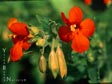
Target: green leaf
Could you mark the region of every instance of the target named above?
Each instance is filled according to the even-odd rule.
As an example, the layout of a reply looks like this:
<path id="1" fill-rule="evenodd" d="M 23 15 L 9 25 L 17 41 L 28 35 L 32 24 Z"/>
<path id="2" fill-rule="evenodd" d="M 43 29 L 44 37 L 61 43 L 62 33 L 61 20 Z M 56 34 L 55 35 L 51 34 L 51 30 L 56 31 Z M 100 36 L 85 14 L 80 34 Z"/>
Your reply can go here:
<path id="1" fill-rule="evenodd" d="M 49 18 L 48 18 L 44 16 L 44 17 L 40 15 L 36 15 L 37 21 L 37 22 L 40 26 L 42 30 L 47 31 L 51 30 L 49 28 Z"/>
<path id="2" fill-rule="evenodd" d="M 97 72 L 95 68 L 93 67 L 91 67 L 87 69 L 88 73 L 88 76 L 90 80 L 89 79 L 89 83 L 98 83 L 97 76 Z"/>

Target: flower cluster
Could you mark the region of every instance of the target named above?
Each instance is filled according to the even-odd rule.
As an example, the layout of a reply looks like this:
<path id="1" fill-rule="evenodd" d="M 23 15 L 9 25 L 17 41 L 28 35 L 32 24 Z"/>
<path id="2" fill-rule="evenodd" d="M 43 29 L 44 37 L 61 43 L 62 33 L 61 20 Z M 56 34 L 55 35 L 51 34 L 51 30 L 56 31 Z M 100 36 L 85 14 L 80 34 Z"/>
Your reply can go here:
<path id="1" fill-rule="evenodd" d="M 82 11 L 79 7 L 75 6 L 76 7 L 71 8 L 69 12 L 69 16 L 70 17 L 66 18 L 64 13 L 63 12 L 61 13 L 62 19 L 66 25 L 59 27 L 59 29 L 57 33 L 56 29 L 53 30 L 52 28 L 51 31 L 53 31 L 55 30 L 55 32 L 51 32 L 56 35 L 52 36 L 48 36 L 43 30 L 39 29 L 38 28 L 34 26 L 30 26 L 28 27 L 26 23 L 20 22 L 15 18 L 13 18 L 9 19 L 8 23 L 8 27 L 11 32 L 12 32 L 11 37 L 14 44 L 12 48 L 10 50 L 10 57 L 11 61 L 17 61 L 21 59 L 24 54 L 23 54 L 26 49 L 27 51 L 33 42 L 36 43 L 36 46 L 39 47 L 41 54 L 40 58 L 39 59 L 39 70 L 43 73 L 45 73 L 47 68 L 47 61 L 44 55 L 45 54 L 44 51 L 46 46 L 50 46 L 51 48 L 51 50 L 49 54 L 48 61 L 49 68 L 51 71 L 55 79 L 59 73 L 60 77 L 61 75 L 61 78 L 65 77 L 67 73 L 67 69 L 65 57 L 63 52 L 60 46 L 61 45 L 59 42 L 59 38 L 57 38 L 59 34 L 59 36 L 61 40 L 68 43 L 68 42 L 72 42 L 71 45 L 72 49 L 76 52 L 81 53 L 85 52 L 89 47 L 90 44 L 89 39 L 93 34 L 95 30 L 95 27 L 94 22 L 92 19 L 88 18 L 82 21 L 83 15 Z M 53 27 L 55 28 L 57 27 Z M 52 40 L 49 40 L 50 39 Z"/>
<path id="2" fill-rule="evenodd" d="M 71 8 L 69 12 L 69 18 L 66 18 L 63 12 L 61 13 L 62 19 L 66 25 L 64 26 L 62 26 L 60 27 L 58 32 L 59 34 L 60 39 L 65 42 L 69 42 L 72 41 L 72 42 L 71 46 L 73 50 L 77 52 L 82 53 L 88 49 L 90 44 L 89 40 L 87 39 L 91 36 L 92 36 L 95 30 L 95 28 L 94 21 L 89 18 L 88 18 L 83 21 L 82 20 L 83 15 L 82 11 L 79 7 L 75 6 L 76 7 Z"/>
<path id="3" fill-rule="evenodd" d="M 79 7 L 75 6 L 76 7 L 71 8 L 69 12 L 69 16 L 70 17 L 66 18 L 63 12 L 61 13 L 62 19 L 66 25 L 65 26 L 61 26 L 58 31 L 59 36 L 62 41 L 67 42 L 72 42 L 71 46 L 74 51 L 79 53 L 83 53 L 84 52 L 88 49 L 90 44 L 89 39 L 93 34 L 95 30 L 95 28 L 94 21 L 92 19 L 88 18 L 82 21 L 83 15 L 82 11 Z M 30 33 L 28 29 L 27 24 L 20 22 L 15 18 L 11 18 L 8 22 L 8 27 L 9 29 L 12 33 L 11 37 L 13 41 L 14 45 L 10 50 L 10 56 L 12 57 L 10 57 L 12 61 L 16 61 L 20 59 L 23 55 L 23 51 L 29 49 L 29 48 L 31 44 L 27 41 L 30 40 Z M 40 42 L 35 43 L 38 44 L 42 42 Z M 39 31 L 36 32 L 39 33 Z"/>
<path id="4" fill-rule="evenodd" d="M 60 46 L 60 44 L 58 44 L 55 48 L 54 46 L 54 42 L 57 40 L 53 39 L 52 41 L 51 50 L 49 54 L 48 61 L 49 69 L 50 69 L 52 73 L 54 78 L 56 78 L 58 74 L 62 77 L 60 78 L 64 78 L 66 76 L 67 72 L 67 68 L 64 54 Z M 39 68 L 40 72 L 45 73 L 47 68 L 46 59 L 44 55 L 42 54 L 44 54 L 43 52 L 39 59 Z M 55 50 L 56 47 L 56 52 Z"/>

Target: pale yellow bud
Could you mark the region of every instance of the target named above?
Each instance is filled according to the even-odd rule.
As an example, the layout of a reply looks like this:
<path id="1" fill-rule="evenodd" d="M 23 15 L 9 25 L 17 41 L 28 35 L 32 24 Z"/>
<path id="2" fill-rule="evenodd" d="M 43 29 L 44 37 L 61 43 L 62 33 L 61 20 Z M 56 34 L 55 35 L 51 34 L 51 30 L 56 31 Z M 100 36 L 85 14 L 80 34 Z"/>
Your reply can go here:
<path id="1" fill-rule="evenodd" d="M 94 60 L 94 57 L 92 53 L 88 53 L 87 58 L 88 56 L 88 61 L 90 62 L 94 62 L 95 58 Z"/>
<path id="2" fill-rule="evenodd" d="M 66 62 L 64 56 L 64 54 L 61 48 L 58 46 L 56 51 L 56 55 L 58 59 L 59 69 L 61 78 L 62 78 L 67 75 L 67 69 Z"/>
<path id="3" fill-rule="evenodd" d="M 103 42 L 100 41 L 99 43 L 99 47 L 102 48 L 103 48 L 104 44 L 103 46 Z"/>
<path id="4" fill-rule="evenodd" d="M 48 61 L 50 70 L 51 70 L 54 77 L 55 78 L 56 78 L 59 70 L 58 62 L 56 54 L 54 50 L 51 50 L 50 54 L 49 55 Z"/>
<path id="5" fill-rule="evenodd" d="M 9 35 L 8 30 L 5 29 L 2 33 L 2 38 L 6 41 L 10 40 L 9 39 Z"/>
<path id="6" fill-rule="evenodd" d="M 39 61 L 39 70 L 43 73 L 47 72 L 46 71 L 46 67 L 47 65 L 46 64 L 46 60 L 44 56 L 42 56 L 44 55 L 40 56 Z"/>
<path id="7" fill-rule="evenodd" d="M 37 35 L 39 33 L 39 29 L 37 27 L 33 26 L 30 28 L 32 33 L 35 35 Z"/>
<path id="8" fill-rule="evenodd" d="M 37 46 L 44 46 L 45 43 L 45 39 L 41 38 L 39 38 L 36 43 Z"/>

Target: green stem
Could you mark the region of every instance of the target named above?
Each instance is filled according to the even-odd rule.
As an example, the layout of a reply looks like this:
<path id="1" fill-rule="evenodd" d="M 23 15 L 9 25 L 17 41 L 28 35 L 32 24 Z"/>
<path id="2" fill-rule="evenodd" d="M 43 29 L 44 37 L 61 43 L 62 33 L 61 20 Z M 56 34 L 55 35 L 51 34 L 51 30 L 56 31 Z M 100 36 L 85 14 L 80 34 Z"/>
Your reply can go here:
<path id="1" fill-rule="evenodd" d="M 51 50 L 55 49 L 54 48 L 55 40 L 53 37 L 52 41 Z"/>

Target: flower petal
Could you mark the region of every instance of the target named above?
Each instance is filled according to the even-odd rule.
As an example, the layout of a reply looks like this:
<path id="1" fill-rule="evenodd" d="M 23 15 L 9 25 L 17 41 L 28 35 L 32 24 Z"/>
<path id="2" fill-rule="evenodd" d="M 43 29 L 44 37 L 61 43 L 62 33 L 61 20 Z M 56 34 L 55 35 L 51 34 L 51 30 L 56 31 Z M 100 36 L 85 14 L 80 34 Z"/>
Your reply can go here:
<path id="1" fill-rule="evenodd" d="M 20 41 L 16 43 L 10 50 L 11 61 L 16 61 L 20 60 L 23 54 L 22 49 L 22 42 Z"/>
<path id="2" fill-rule="evenodd" d="M 80 31 L 87 37 L 88 37 L 92 36 L 95 30 L 95 26 L 93 20 L 92 20 L 88 18 L 89 19 L 85 19 L 85 20 L 81 22 L 80 27 Z"/>
<path id="3" fill-rule="evenodd" d="M 61 26 L 58 31 L 59 36 L 62 41 L 69 42 L 71 39 L 71 33 L 70 29 L 66 26 Z"/>
<path id="4" fill-rule="evenodd" d="M 103 0 L 103 3 L 107 5 L 111 4 L 112 2 L 112 0 Z"/>
<path id="5" fill-rule="evenodd" d="M 10 28 L 12 24 L 16 23 L 17 22 L 18 22 L 16 18 L 10 18 L 8 22 L 8 28 Z"/>
<path id="6" fill-rule="evenodd" d="M 21 23 L 17 22 L 17 23 L 12 24 L 10 28 L 9 28 L 11 32 L 12 32 L 17 35 L 23 36 L 27 36 L 29 33 L 27 26 L 25 23 Z"/>
<path id="7" fill-rule="evenodd" d="M 70 24 L 69 20 L 68 20 L 63 12 L 61 14 L 62 19 L 66 25 L 67 23 L 68 27 Z"/>
<path id="8" fill-rule="evenodd" d="M 81 53 L 85 52 L 89 47 L 89 43 L 90 44 L 88 39 L 86 38 L 88 37 L 83 36 L 83 34 L 81 32 L 77 31 L 76 33 L 75 31 L 74 38 L 72 41 L 72 45 L 71 46 L 74 51 Z"/>
<path id="9" fill-rule="evenodd" d="M 23 48 L 24 50 L 28 50 L 31 45 L 31 43 L 27 42 L 23 42 Z"/>
<path id="10" fill-rule="evenodd" d="M 76 6 L 72 8 L 71 9 L 69 12 L 69 22 L 72 24 L 79 24 L 82 20 L 82 16 L 83 18 L 82 10 L 78 7 Z"/>

